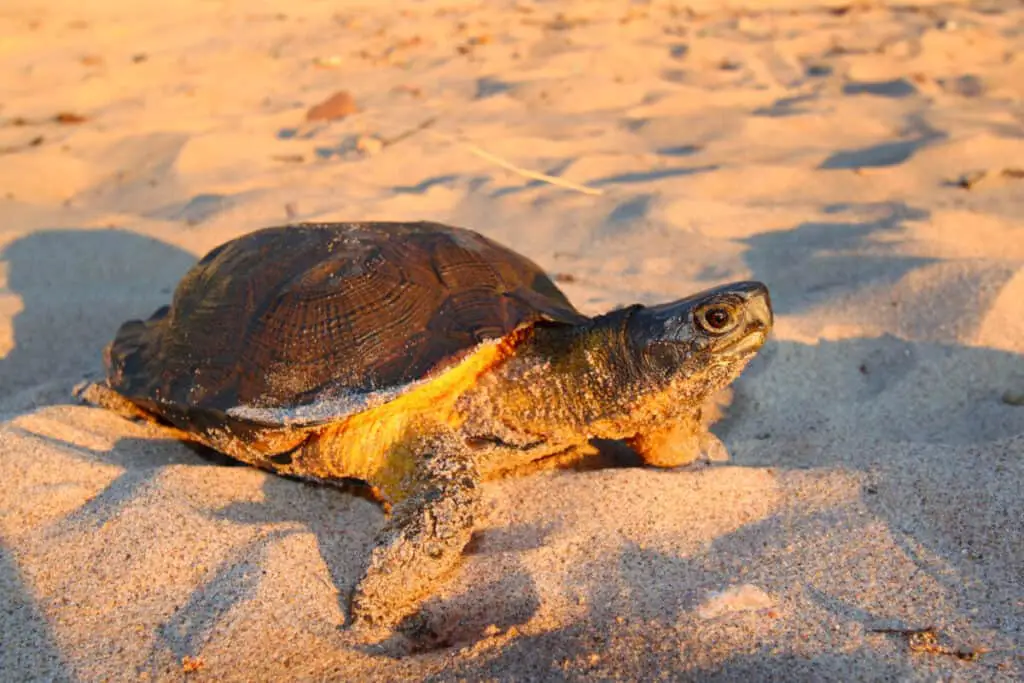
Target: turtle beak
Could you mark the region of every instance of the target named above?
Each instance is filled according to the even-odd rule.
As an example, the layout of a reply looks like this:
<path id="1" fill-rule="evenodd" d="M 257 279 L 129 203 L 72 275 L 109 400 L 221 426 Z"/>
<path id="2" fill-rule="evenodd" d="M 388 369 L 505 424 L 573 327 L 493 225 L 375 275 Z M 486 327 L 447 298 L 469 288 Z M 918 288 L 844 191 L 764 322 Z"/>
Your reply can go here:
<path id="1" fill-rule="evenodd" d="M 735 291 L 745 300 L 744 315 L 748 332 L 761 332 L 765 337 L 773 326 L 774 318 L 769 291 L 766 286 L 758 282 L 744 282 Z"/>
<path id="2" fill-rule="evenodd" d="M 725 290 L 734 292 L 745 300 L 745 310 L 748 327 L 759 328 L 767 332 L 772 328 L 774 320 L 769 291 L 765 285 L 759 282 L 743 282 L 727 286 Z"/>
<path id="3" fill-rule="evenodd" d="M 734 356 L 744 356 L 757 352 L 764 344 L 773 326 L 774 318 L 769 292 L 766 286 L 760 282 L 749 281 L 730 284 L 720 288 L 721 292 L 737 297 L 741 302 L 742 316 L 737 333 L 731 335 L 734 340 L 726 352 Z"/>

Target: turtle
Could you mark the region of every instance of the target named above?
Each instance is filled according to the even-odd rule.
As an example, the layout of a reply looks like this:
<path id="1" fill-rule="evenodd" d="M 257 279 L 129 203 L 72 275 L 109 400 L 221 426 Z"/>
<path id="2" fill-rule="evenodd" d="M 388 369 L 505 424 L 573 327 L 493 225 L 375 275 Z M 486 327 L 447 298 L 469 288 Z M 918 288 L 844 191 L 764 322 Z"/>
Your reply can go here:
<path id="1" fill-rule="evenodd" d="M 480 486 L 488 480 L 530 471 L 531 466 L 577 457 L 595 440 L 621 440 L 633 448 L 645 464 L 668 469 L 694 463 L 722 444 L 709 432 L 703 409 L 715 394 L 732 383 L 764 343 L 774 323 L 769 293 L 762 282 L 733 281 L 666 304 L 622 306 L 593 317 L 580 313 L 550 277 L 529 258 L 471 229 L 430 222 L 299 223 L 258 229 L 214 248 L 183 276 L 168 304 L 144 320 L 125 321 L 104 351 L 105 373 L 75 387 L 79 399 L 130 418 L 158 423 L 179 439 L 200 444 L 234 460 L 287 476 L 327 483 L 364 481 L 387 513 L 348 601 L 348 625 L 393 628 L 417 613 L 418 606 L 453 576 L 473 532 L 486 517 Z"/>

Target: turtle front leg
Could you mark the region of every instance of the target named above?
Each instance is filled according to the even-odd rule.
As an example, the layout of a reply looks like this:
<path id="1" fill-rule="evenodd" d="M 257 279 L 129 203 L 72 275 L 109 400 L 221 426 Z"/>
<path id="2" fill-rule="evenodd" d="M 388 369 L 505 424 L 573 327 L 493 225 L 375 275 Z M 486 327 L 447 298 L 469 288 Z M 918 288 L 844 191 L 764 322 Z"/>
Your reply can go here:
<path id="1" fill-rule="evenodd" d="M 444 583 L 457 567 L 475 526 L 481 520 L 481 501 L 480 480 L 476 466 L 469 454 L 449 446 L 417 455 L 418 462 L 413 474 L 415 485 L 411 494 L 394 505 L 390 518 L 377 537 L 365 572 L 354 590 L 350 606 L 350 627 L 392 627 L 413 611 L 417 604 Z"/>
<path id="2" fill-rule="evenodd" d="M 653 427 L 627 440 L 628 444 L 639 454 L 646 464 L 663 468 L 671 468 L 684 466 L 700 460 L 707 461 L 725 461 L 729 457 L 725 447 L 718 438 L 707 429 L 706 422 L 698 414 L 681 417 Z"/>

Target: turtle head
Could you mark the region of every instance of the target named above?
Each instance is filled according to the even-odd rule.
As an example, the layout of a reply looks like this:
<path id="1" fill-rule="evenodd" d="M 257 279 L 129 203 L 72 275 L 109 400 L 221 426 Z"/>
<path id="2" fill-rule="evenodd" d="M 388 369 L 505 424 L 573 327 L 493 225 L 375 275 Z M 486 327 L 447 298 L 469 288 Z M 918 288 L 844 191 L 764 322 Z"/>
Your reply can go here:
<path id="1" fill-rule="evenodd" d="M 495 441 L 533 443 L 541 433 L 556 441 L 568 434 L 617 439 L 651 430 L 651 423 L 686 414 L 698 414 L 706 399 L 733 380 L 762 346 L 774 321 L 767 287 L 757 282 L 738 282 L 705 291 L 677 301 L 653 306 L 634 305 L 597 316 L 583 324 L 556 323 L 535 325 L 507 361 L 500 365 L 466 402 L 479 407 L 478 427 L 482 432 L 498 424 L 502 434 L 488 438 Z"/>
<path id="2" fill-rule="evenodd" d="M 706 290 L 677 301 L 648 307 L 636 307 L 627 322 L 627 332 L 635 360 L 644 375 L 652 379 L 671 382 L 692 379 L 696 386 L 689 387 L 696 395 L 704 387 L 708 393 L 722 387 L 738 374 L 764 343 L 773 323 L 773 316 L 768 289 L 762 283 L 746 281 L 733 283 Z"/>

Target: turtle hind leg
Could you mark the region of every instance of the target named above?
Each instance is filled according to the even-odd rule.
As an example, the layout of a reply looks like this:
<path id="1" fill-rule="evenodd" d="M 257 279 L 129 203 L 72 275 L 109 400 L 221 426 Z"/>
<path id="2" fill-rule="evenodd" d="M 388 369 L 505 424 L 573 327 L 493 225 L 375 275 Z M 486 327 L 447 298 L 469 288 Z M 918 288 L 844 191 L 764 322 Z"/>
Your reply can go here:
<path id="1" fill-rule="evenodd" d="M 159 418 L 145 410 L 112 389 L 104 382 L 84 381 L 74 387 L 73 394 L 76 398 L 86 403 L 109 410 L 127 419 L 135 421 L 142 420 L 157 422 Z"/>
<path id="2" fill-rule="evenodd" d="M 112 389 L 104 382 L 84 381 L 74 387 L 73 394 L 76 398 L 84 402 L 110 411 L 126 419 L 133 421 L 142 421 L 158 425 L 172 436 L 180 440 L 191 442 L 197 442 L 195 435 L 173 426 L 160 416 L 146 410 Z"/>
<path id="3" fill-rule="evenodd" d="M 349 626 L 358 628 L 392 628 L 413 612 L 420 601 L 444 583 L 457 568 L 463 551 L 482 516 L 479 474 L 470 455 L 462 450 L 441 448 L 432 453 L 420 454 L 415 474 L 417 485 L 412 494 L 395 503 L 389 520 L 377 536 L 366 569 L 351 597 Z"/>

